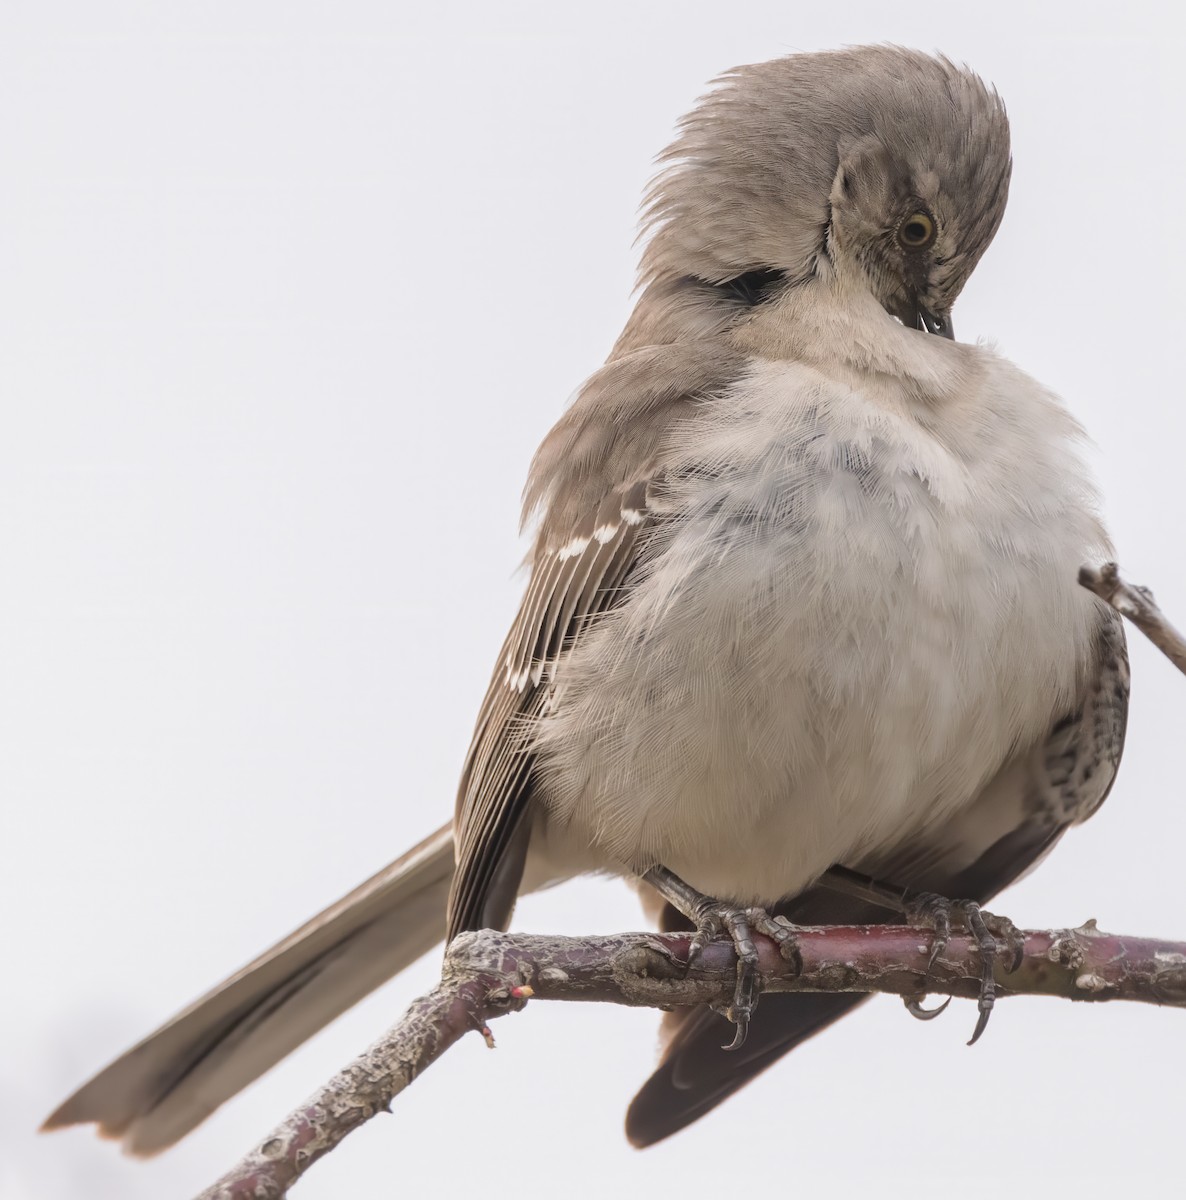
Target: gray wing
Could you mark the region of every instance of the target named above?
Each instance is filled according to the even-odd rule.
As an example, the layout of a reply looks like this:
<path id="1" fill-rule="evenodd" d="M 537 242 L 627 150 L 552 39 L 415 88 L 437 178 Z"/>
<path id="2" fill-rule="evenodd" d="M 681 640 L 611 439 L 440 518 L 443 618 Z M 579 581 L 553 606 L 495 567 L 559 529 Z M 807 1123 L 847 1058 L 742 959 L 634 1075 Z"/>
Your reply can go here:
<path id="1" fill-rule="evenodd" d="M 562 657 L 596 617 L 616 605 L 628 589 L 628 578 L 655 520 L 651 491 L 654 481 L 642 481 L 614 492 L 575 530 L 570 540 L 540 557 L 481 708 L 459 787 L 455 824 L 457 867 L 449 902 L 448 938 L 468 929 L 504 926 L 513 906 L 530 833 L 527 817 L 532 771 L 531 732 L 544 706 Z"/>
<path id="2" fill-rule="evenodd" d="M 629 577 L 656 523 L 652 492 L 663 478 L 662 452 L 670 428 L 697 404 L 727 386 L 744 369 L 744 358 L 717 339 L 708 336 L 694 342 L 649 345 L 617 354 L 588 381 L 536 453 L 525 494 L 526 508 L 543 512 L 531 580 L 481 708 L 461 780 L 455 816 L 457 869 L 449 902 L 448 938 L 466 929 L 504 926 L 512 909 L 527 850 L 532 767 L 531 736 L 564 655 L 592 622 L 619 602 L 629 589 Z"/>
<path id="3" fill-rule="evenodd" d="M 1123 750 L 1129 696 L 1129 671 L 1123 626 L 1117 614 L 1100 604 L 1101 620 L 1093 663 L 1079 706 L 1056 721 L 1040 745 L 1007 765 L 959 819 L 880 862 L 851 864 L 867 873 L 913 889 L 984 902 L 1035 867 L 1070 825 L 1086 819 L 1099 808 L 1111 789 Z M 679 1011 L 664 1017 L 665 1051 L 660 1065 L 634 1098 L 626 1116 L 626 1133 L 633 1144 L 645 1147 L 674 1133 L 706 1113 L 799 1044 L 866 1000 L 866 996 L 774 994 L 764 997 L 753 1018 L 744 1048 L 731 1054 L 721 1050 L 733 1033 L 726 1019 L 705 1008 Z M 823 887 L 813 887 L 777 909 L 799 924 L 869 924 L 900 920 L 898 915 Z M 687 925 L 668 905 L 662 923 L 669 929 Z"/>

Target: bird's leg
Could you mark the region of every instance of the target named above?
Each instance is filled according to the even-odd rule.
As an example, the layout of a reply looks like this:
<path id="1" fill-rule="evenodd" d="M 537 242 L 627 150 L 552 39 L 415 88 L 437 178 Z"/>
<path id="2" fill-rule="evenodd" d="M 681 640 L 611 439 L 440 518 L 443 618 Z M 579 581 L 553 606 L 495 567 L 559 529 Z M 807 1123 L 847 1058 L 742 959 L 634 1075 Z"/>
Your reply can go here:
<path id="1" fill-rule="evenodd" d="M 773 917 L 763 908 L 738 906 L 718 901 L 699 892 L 665 867 L 653 867 L 641 877 L 693 924 L 694 933 L 689 946 L 688 967 L 693 964 L 708 944 L 727 935 L 731 941 L 738 959 L 736 984 L 732 1004 L 725 1014 L 735 1025 L 735 1039 L 724 1049 L 735 1050 L 744 1044 L 749 1022 L 757 1004 L 760 987 L 760 977 L 757 970 L 758 953 L 751 936 L 752 930 L 765 935 L 776 943 L 783 958 L 798 963 L 799 955 L 793 928 L 786 919 Z"/>
<path id="2" fill-rule="evenodd" d="M 954 918 L 976 941 L 982 964 L 977 1023 L 968 1045 L 974 1044 L 984 1031 L 995 1003 L 996 985 L 994 969 L 1001 952 L 998 938 L 1011 953 L 1006 971 L 1013 972 L 1020 966 L 1024 952 L 1024 939 L 1011 919 L 983 911 L 977 902 L 970 900 L 952 900 L 932 892 L 917 892 L 884 883 L 866 875 L 838 866 L 830 869 L 819 881 L 832 890 L 866 900 L 902 914 L 913 924 L 926 925 L 932 932 L 932 947 L 928 962 L 929 971 L 948 944 Z M 913 999 L 907 1001 L 907 1009 L 916 1017 L 929 1020 L 944 1009 L 925 1010 Z"/>

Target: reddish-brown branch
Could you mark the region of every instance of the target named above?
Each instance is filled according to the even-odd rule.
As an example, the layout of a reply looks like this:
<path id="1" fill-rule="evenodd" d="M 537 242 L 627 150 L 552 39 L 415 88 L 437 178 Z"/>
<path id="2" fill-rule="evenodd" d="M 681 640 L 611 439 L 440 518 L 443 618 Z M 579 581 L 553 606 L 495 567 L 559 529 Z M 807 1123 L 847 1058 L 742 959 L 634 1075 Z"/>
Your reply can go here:
<path id="1" fill-rule="evenodd" d="M 524 1006 L 529 998 L 609 1002 L 636 1006 L 727 1005 L 732 997 L 737 962 L 729 945 L 711 944 L 693 969 L 685 970 L 688 935 L 627 934 L 590 939 L 484 933 L 456 938 L 447 954 L 440 984 L 410 1007 L 403 1019 L 369 1050 L 298 1109 L 198 1200 L 279 1200 L 310 1165 L 377 1112 L 390 1109 L 391 1101 L 469 1029 L 489 1036 L 488 1022 Z M 757 939 L 764 991 L 878 992 L 917 997 L 922 991 L 975 998 L 980 987 L 980 959 L 968 937 L 954 936 L 928 976 L 930 933 L 906 926 L 805 927 L 798 930 L 802 970 L 787 963 L 768 939 Z M 1129 1000 L 1186 1007 L 1186 944 L 1103 934 L 1090 922 L 1076 929 L 1026 932 L 1024 960 L 1012 975 L 998 971 L 999 995 L 1046 995 L 1085 1000 Z"/>
<path id="2" fill-rule="evenodd" d="M 221 1179 L 201 1194 L 203 1199 L 266 1200 L 286 1196 L 289 1189 L 309 1167 L 353 1131 L 381 1111 L 389 1111 L 392 1100 L 468 1031 L 478 1030 L 490 1039 L 486 1019 L 521 1006 L 525 1001 L 513 999 L 497 978 L 476 970 L 459 974 L 450 955 L 437 988 L 412 1003 L 402 1019 L 355 1061 L 332 1078 Z"/>
<path id="3" fill-rule="evenodd" d="M 631 934 L 584 939 L 496 934 L 489 931 L 457 938 L 447 953 L 440 985 L 417 1001 L 389 1033 L 297 1110 L 198 1200 L 280 1200 L 309 1166 L 382 1109 L 468 1030 L 477 1029 L 492 1043 L 487 1022 L 524 1005 L 529 998 L 610 1002 L 635 1006 L 728 1005 L 733 992 L 736 964 L 730 945 L 710 945 L 692 970 L 685 969 L 688 935 Z M 927 992 L 972 998 L 980 992 L 980 959 L 969 938 L 955 936 L 928 974 L 930 935 L 910 927 L 807 927 L 798 930 L 802 970 L 790 966 L 767 939 L 757 938 L 764 991 L 883 992 L 912 997 Z M 998 973 L 998 995 L 1046 995 L 1085 1000 L 1130 1000 L 1186 1007 L 1186 944 L 1103 934 L 1090 922 L 1076 929 L 1024 933 L 1024 958 L 1014 974 Z M 1079 581 L 1139 628 L 1185 674 L 1186 641 L 1165 617 L 1147 589 L 1125 584 L 1115 564 L 1081 569 Z"/>

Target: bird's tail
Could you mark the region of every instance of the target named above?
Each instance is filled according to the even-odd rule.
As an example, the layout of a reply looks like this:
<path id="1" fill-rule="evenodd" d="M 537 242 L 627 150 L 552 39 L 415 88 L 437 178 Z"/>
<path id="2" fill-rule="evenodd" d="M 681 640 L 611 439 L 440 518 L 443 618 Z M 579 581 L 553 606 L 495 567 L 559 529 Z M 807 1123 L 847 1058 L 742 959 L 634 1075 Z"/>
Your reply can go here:
<path id="1" fill-rule="evenodd" d="M 175 1143 L 225 1102 L 313 1034 L 444 938 L 446 902 L 454 867 L 452 828 L 447 825 L 274 946 L 117 1059 L 66 1100 L 44 1123 L 45 1130 L 94 1121 L 103 1136 L 121 1139 L 126 1151 L 149 1156 Z"/>

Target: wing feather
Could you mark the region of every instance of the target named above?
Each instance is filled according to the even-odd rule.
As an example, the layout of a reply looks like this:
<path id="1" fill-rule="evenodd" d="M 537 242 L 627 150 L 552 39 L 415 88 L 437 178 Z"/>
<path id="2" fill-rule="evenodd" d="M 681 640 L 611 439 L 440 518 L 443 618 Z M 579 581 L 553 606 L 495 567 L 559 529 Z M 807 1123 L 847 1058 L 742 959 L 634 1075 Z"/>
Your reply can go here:
<path id="1" fill-rule="evenodd" d="M 602 614 L 628 594 L 632 571 L 658 517 L 651 504 L 651 488 L 662 479 L 664 450 L 672 425 L 732 384 L 746 369 L 747 357 L 719 335 L 739 314 L 730 304 L 726 319 L 707 322 L 696 339 L 637 345 L 630 337 L 620 342 L 607 363 L 588 380 L 535 455 L 524 497 L 525 516 L 540 515 L 532 577 L 480 710 L 459 789 L 455 820 L 457 870 L 450 898 L 448 937 L 466 929 L 506 924 L 514 896 L 508 882 L 527 846 L 532 732 L 572 646 Z"/>
<path id="2" fill-rule="evenodd" d="M 563 667 L 564 656 L 597 616 L 617 604 L 628 589 L 627 580 L 656 521 L 649 494 L 657 480 L 642 480 L 613 492 L 578 526 L 570 540 L 550 551 L 534 572 L 482 706 L 461 781 L 455 822 L 457 866 L 449 907 L 448 938 L 468 929 L 505 924 L 513 897 L 495 885 L 510 855 L 525 851 L 525 819 L 532 772 L 532 730 Z"/>

